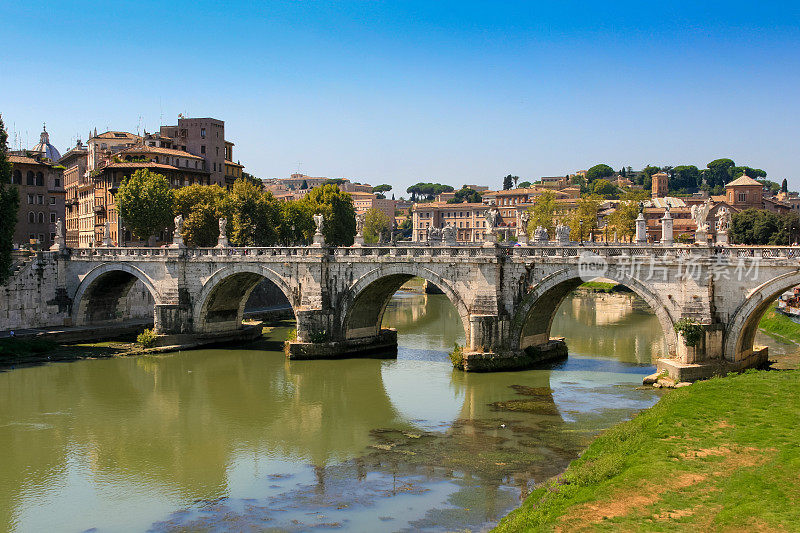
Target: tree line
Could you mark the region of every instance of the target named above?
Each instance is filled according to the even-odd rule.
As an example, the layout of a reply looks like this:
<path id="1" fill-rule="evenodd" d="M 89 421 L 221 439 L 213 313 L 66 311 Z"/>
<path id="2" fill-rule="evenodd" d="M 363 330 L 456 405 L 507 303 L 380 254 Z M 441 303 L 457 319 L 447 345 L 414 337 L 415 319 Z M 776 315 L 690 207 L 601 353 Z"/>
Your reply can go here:
<path id="1" fill-rule="evenodd" d="M 122 182 L 115 197 L 120 218 L 136 238 L 144 241 L 163 230 L 170 228 L 176 215 L 180 214 L 184 219 L 182 237 L 187 246 L 209 247 L 217 245 L 219 234 L 219 218 L 227 218 L 227 237 L 233 246 L 262 246 L 311 244 L 316 228 L 312 215 L 323 214 L 323 234 L 327 243 L 336 246 L 348 246 L 353 244 L 356 231 L 355 212 L 352 197 L 331 183 L 312 189 L 303 199 L 281 202 L 254 180 L 237 179 L 229 191 L 217 185 L 191 185 L 175 189 L 171 188 L 167 179 L 162 175 L 141 169 Z"/>

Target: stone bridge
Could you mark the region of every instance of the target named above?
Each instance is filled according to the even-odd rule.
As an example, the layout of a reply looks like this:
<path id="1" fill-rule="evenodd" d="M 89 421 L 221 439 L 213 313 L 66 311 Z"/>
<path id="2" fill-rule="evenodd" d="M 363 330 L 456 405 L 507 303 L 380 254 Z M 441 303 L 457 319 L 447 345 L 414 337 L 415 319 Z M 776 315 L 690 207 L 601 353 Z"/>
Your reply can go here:
<path id="1" fill-rule="evenodd" d="M 241 330 L 244 307 L 253 288 L 266 278 L 280 289 L 292 305 L 297 322 L 297 338 L 286 347 L 289 358 L 322 358 L 396 349 L 396 332 L 381 327 L 384 310 L 392 295 L 413 276 L 424 278 L 440 288 L 459 312 L 466 336 L 463 369 L 479 371 L 521 368 L 541 360 L 567 355 L 564 341 L 549 337 L 553 318 L 564 297 L 584 281 L 597 277 L 608 278 L 630 289 L 646 301 L 658 317 L 666 341 L 659 367 L 682 380 L 764 364 L 767 350 L 753 345 L 759 319 L 781 292 L 800 283 L 799 250 L 788 247 L 703 246 L 695 245 L 567 245 L 545 244 L 514 246 L 438 246 L 403 244 L 394 246 L 230 248 L 94 248 L 40 253 L 5 286 L 5 308 L 0 304 L 0 328 L 52 325 L 110 325 L 125 320 L 126 297 L 138 281 L 153 295 L 155 331 L 168 335 L 223 336 Z M 674 326 L 683 317 L 703 325 L 700 343 L 689 347 Z"/>

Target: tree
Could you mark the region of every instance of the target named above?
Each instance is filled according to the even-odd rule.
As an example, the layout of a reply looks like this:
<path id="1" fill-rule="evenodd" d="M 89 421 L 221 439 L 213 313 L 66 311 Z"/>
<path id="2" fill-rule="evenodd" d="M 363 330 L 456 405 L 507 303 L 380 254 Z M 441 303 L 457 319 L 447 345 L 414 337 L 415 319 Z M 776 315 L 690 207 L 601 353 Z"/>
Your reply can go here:
<path id="1" fill-rule="evenodd" d="M 300 190 L 304 190 L 308 189 L 308 184 L 306 180 L 304 179 L 301 184 Z"/>
<path id="2" fill-rule="evenodd" d="M 248 173 L 243 171 L 241 179 L 247 180 L 257 187 L 263 187 L 263 181 L 258 178 Z"/>
<path id="3" fill-rule="evenodd" d="M 482 203 L 482 197 L 480 193 L 470 188 L 465 187 L 457 191 L 456 190 L 454 197 L 446 202 L 451 204 L 456 203 L 461 203 L 465 202 L 474 203 Z"/>
<path id="4" fill-rule="evenodd" d="M 314 235 L 316 226 L 313 220 L 313 213 L 309 204 L 301 201 L 289 201 L 281 205 L 280 240 L 284 245 L 306 245 L 311 243 Z"/>
<path id="5" fill-rule="evenodd" d="M 503 188 L 504 190 L 508 190 L 512 189 L 513 184 L 514 180 L 514 176 L 510 175 L 505 176 L 503 180 Z"/>
<path id="6" fill-rule="evenodd" d="M 593 182 L 592 187 L 593 193 L 602 197 L 607 198 L 615 197 L 618 192 L 618 188 L 612 183 L 605 179 L 598 179 Z"/>
<path id="7" fill-rule="evenodd" d="M 778 193 L 781 189 L 781 185 L 777 183 L 770 180 L 764 179 L 757 179 L 757 181 L 763 185 L 770 193 L 774 195 Z"/>
<path id="8" fill-rule="evenodd" d="M 592 167 L 587 171 L 586 179 L 589 184 L 598 179 L 609 177 L 615 174 L 613 168 L 606 164 L 599 164 Z"/>
<path id="9" fill-rule="evenodd" d="M 343 192 L 335 184 L 327 184 L 311 190 L 300 202 L 308 206 L 312 214 L 323 214 L 323 232 L 327 244 L 334 246 L 349 246 L 353 244 L 356 231 L 355 212 L 351 195 Z"/>
<path id="10" fill-rule="evenodd" d="M 730 239 L 736 244 L 757 245 L 787 245 L 800 239 L 800 219 L 794 214 L 778 215 L 768 211 L 757 209 L 750 209 L 733 214 L 730 232 Z"/>
<path id="11" fill-rule="evenodd" d="M 364 239 L 366 243 L 377 243 L 387 240 L 392 228 L 392 222 L 389 216 L 384 212 L 375 208 L 371 208 L 365 213 L 364 230 Z"/>
<path id="12" fill-rule="evenodd" d="M 337 186 L 342 184 L 346 181 L 342 178 L 332 178 L 334 179 L 329 179 L 324 182 L 325 185 L 331 184 L 333 185 L 337 185 Z"/>
<path id="13" fill-rule="evenodd" d="M 627 238 L 632 239 L 635 235 L 635 221 L 638 216 L 639 210 L 639 202 L 647 198 L 647 193 L 643 191 L 631 191 L 623 195 L 619 204 L 615 210 L 608 216 L 607 223 L 611 231 L 616 232 L 618 238 Z"/>
<path id="14" fill-rule="evenodd" d="M 226 196 L 223 209 L 229 214 L 229 224 L 228 235 L 231 243 L 235 246 L 272 246 L 278 243 L 280 222 L 280 206 L 271 192 L 264 192 L 262 188 L 245 179 L 237 179 Z"/>
<path id="15" fill-rule="evenodd" d="M 184 222 L 182 236 L 187 246 L 211 247 L 217 245 L 219 234 L 219 218 L 226 215 L 223 211 L 225 196 L 225 190 L 217 185 L 195 185 L 178 188 L 174 191 L 175 203 L 175 213 L 181 214 L 184 218 Z"/>
<path id="16" fill-rule="evenodd" d="M 787 193 L 788 191 L 788 184 L 787 179 L 784 178 L 782 181 L 781 186 L 780 192 Z"/>
<path id="17" fill-rule="evenodd" d="M 11 185 L 12 177 L 12 166 L 8 159 L 7 133 L 0 115 L 0 285 L 6 282 L 11 273 L 13 241 L 13 237 L 17 220 L 17 215 L 19 204 L 19 197 L 17 187 Z"/>
<path id="18" fill-rule="evenodd" d="M 749 177 L 754 179 L 763 178 L 767 178 L 767 172 L 761 169 L 756 169 L 746 166 L 739 166 L 733 167 L 730 171 L 730 175 L 731 179 L 735 179 L 745 174 Z"/>
<path id="19" fill-rule="evenodd" d="M 577 206 L 569 215 L 567 219 L 573 239 L 577 239 L 586 240 L 590 234 L 598 229 L 598 213 L 599 207 L 603 199 L 595 194 L 577 199 Z"/>
<path id="20" fill-rule="evenodd" d="M 120 217 L 124 225 L 128 227 L 137 239 L 146 240 L 161 230 L 167 228 L 172 224 L 174 215 L 174 192 L 170 187 L 168 180 L 162 174 L 152 173 L 146 168 L 137 171 L 122 182 L 116 195 L 115 199 Z"/>
<path id="21" fill-rule="evenodd" d="M 406 191 L 412 195 L 411 201 L 417 201 L 423 199 L 428 200 L 432 200 L 435 196 L 444 192 L 451 192 L 455 190 L 452 186 L 435 183 L 430 183 L 420 182 L 408 188 Z"/>
<path id="22" fill-rule="evenodd" d="M 532 185 L 530 181 L 524 181 L 520 183 L 519 184 L 519 188 L 530 188 Z"/>
<path id="23" fill-rule="evenodd" d="M 527 230 L 531 238 L 535 229 L 539 226 L 543 227 L 547 230 L 550 237 L 555 236 L 555 231 L 556 219 L 559 211 L 559 207 L 556 201 L 555 195 L 553 191 L 547 190 L 535 199 L 534 205 L 528 208 L 530 214 L 530 218 Z"/>
<path id="24" fill-rule="evenodd" d="M 696 191 L 700 183 L 700 171 L 695 165 L 681 165 L 672 168 L 670 173 L 669 188 L 670 191 L 687 193 Z"/>
<path id="25" fill-rule="evenodd" d="M 707 183 L 711 187 L 723 186 L 731 180 L 732 174 L 732 169 L 736 166 L 733 160 L 727 158 L 723 158 L 712 161 L 707 164 L 708 169 L 705 175 Z"/>
<path id="26" fill-rule="evenodd" d="M 376 186 L 372 188 L 372 192 L 375 193 L 384 193 L 388 192 L 392 190 L 392 186 L 387 184 L 382 184 Z"/>

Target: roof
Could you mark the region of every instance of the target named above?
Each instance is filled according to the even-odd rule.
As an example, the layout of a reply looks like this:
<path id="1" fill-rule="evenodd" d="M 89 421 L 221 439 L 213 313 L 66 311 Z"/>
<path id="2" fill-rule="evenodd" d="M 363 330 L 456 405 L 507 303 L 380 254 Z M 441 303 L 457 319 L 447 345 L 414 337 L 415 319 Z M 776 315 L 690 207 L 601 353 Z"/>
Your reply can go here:
<path id="1" fill-rule="evenodd" d="M 26 156 L 8 154 L 8 160 L 10 163 L 35 165 L 50 166 L 48 163 L 40 161 L 34 158 Z"/>
<path id="2" fill-rule="evenodd" d="M 137 135 L 128 132 L 114 131 L 108 131 L 95 136 L 92 138 L 113 139 L 129 139 L 134 140 L 142 138 Z"/>
<path id="3" fill-rule="evenodd" d="M 647 203 L 649 203 L 648 207 L 665 208 L 668 204 L 671 208 L 678 207 L 685 207 L 686 205 L 683 199 L 678 198 L 674 197 L 656 197 L 658 198 L 653 198 Z"/>
<path id="4" fill-rule="evenodd" d="M 487 209 L 491 206 L 481 203 L 457 203 L 435 202 L 427 202 L 425 203 L 416 203 L 412 206 L 414 210 L 426 208 L 447 209 L 451 209 L 455 210 L 462 209 L 474 209 L 476 208 Z"/>
<path id="5" fill-rule="evenodd" d="M 203 158 L 185 151 L 144 145 L 142 144 L 136 144 L 136 145 L 126 148 L 117 153 L 118 157 L 125 154 L 144 153 L 149 153 L 167 155 L 189 159 L 203 160 Z"/>
<path id="6" fill-rule="evenodd" d="M 537 193 L 543 193 L 551 189 L 531 187 L 533 188 L 523 188 L 513 189 L 494 191 L 486 191 L 482 194 L 483 196 L 500 195 L 521 195 Z"/>
<path id="7" fill-rule="evenodd" d="M 763 187 L 763 185 L 757 181 L 744 174 L 736 179 L 725 185 L 725 187 L 746 186 L 758 186 Z"/>
<path id="8" fill-rule="evenodd" d="M 150 161 L 143 162 L 137 161 L 122 161 L 120 162 L 113 162 L 108 164 L 101 169 L 100 170 L 119 168 L 153 168 L 185 172 L 209 174 L 208 171 L 184 167 L 178 167 L 161 163 L 157 163 Z"/>
<path id="9" fill-rule="evenodd" d="M 225 160 L 225 164 L 228 165 L 237 167 L 244 168 L 244 165 L 238 164 L 240 163 L 235 163 L 231 161 L 227 160 Z"/>

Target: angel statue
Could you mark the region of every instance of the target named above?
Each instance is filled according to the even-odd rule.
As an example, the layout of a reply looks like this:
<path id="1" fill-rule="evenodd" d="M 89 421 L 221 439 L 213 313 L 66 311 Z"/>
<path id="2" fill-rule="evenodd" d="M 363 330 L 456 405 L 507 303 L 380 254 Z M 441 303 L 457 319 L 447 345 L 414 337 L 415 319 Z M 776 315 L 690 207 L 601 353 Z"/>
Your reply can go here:
<path id="1" fill-rule="evenodd" d="M 175 216 L 174 220 L 174 224 L 176 233 L 182 233 L 183 225 L 184 220 L 182 215 L 180 214 L 179 214 Z"/>
<path id="2" fill-rule="evenodd" d="M 226 237 L 227 222 L 227 218 L 223 217 L 218 220 L 219 232 L 219 236 L 222 238 Z"/>
<path id="3" fill-rule="evenodd" d="M 313 214 L 313 219 L 316 226 L 316 235 L 320 235 L 322 234 L 324 218 L 322 214 L 315 214 L 314 216 Z"/>

